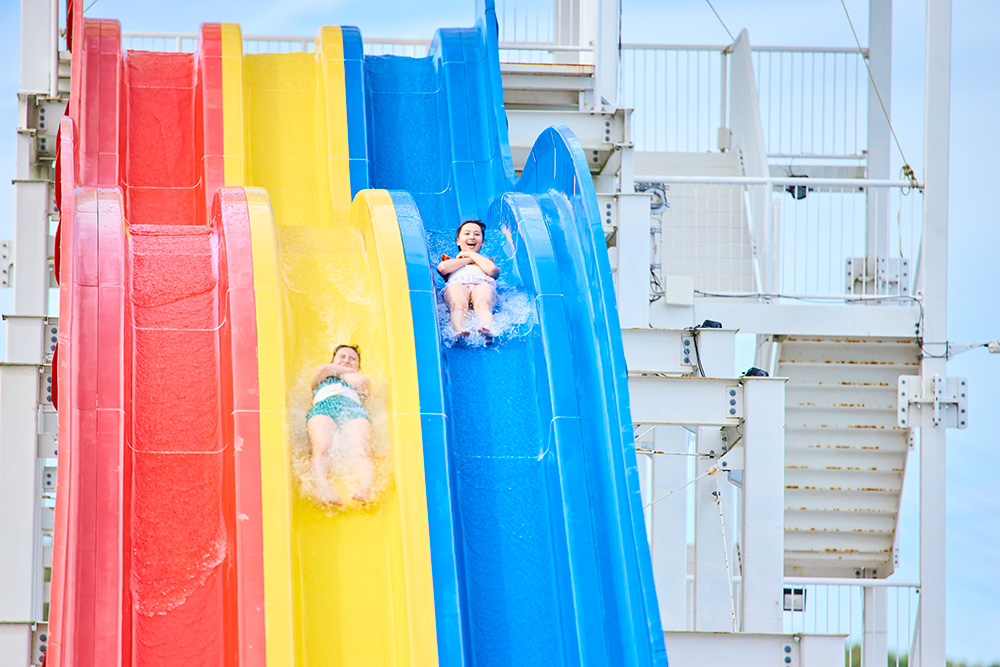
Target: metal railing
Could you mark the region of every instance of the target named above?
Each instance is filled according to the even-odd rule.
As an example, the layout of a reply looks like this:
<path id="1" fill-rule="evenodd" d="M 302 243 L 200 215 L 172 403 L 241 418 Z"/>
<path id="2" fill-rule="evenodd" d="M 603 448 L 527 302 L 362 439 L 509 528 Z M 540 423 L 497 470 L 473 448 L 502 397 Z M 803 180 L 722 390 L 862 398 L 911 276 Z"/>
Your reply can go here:
<path id="1" fill-rule="evenodd" d="M 541 43 L 507 42 L 501 41 L 499 45 L 501 61 L 512 63 L 550 64 L 570 59 L 576 62 L 590 62 L 591 47 L 563 46 Z M 198 47 L 198 34 L 190 33 L 125 32 L 123 36 L 123 49 L 138 50 L 193 53 Z M 243 37 L 244 54 L 314 52 L 316 38 L 295 36 L 267 36 L 247 35 Z M 411 57 L 426 57 L 431 39 L 393 39 L 377 38 L 364 38 L 364 48 L 366 55 L 391 55 Z"/>
<path id="2" fill-rule="evenodd" d="M 646 44 L 628 44 L 622 46 L 619 97 L 621 105 L 633 109 L 632 137 L 637 149 L 644 151 L 704 152 L 717 150 L 718 129 L 724 125 L 725 112 L 720 109 L 725 105 L 724 88 L 726 80 L 722 73 L 725 62 L 722 55 L 723 47 L 711 46 L 670 46 Z"/>
<path id="3" fill-rule="evenodd" d="M 652 295 L 664 275 L 692 276 L 697 293 L 707 296 L 772 296 L 840 298 L 901 298 L 914 294 L 922 224 L 922 195 L 904 182 L 849 179 L 714 177 L 675 177 L 638 185 L 641 190 L 659 189 L 665 199 L 663 207 L 653 215 Z"/>
<path id="4" fill-rule="evenodd" d="M 500 0 L 495 4 L 499 31 L 500 42 L 547 44 L 556 43 L 557 9 L 556 0 Z"/>
<path id="5" fill-rule="evenodd" d="M 784 158 L 863 159 L 867 137 L 867 78 L 862 54 L 855 48 L 752 47 L 757 92 L 768 157 Z M 621 51 L 620 104 L 633 108 L 633 136 L 637 149 L 647 151 L 708 152 L 718 150 L 718 128 L 728 126 L 728 46 L 624 44 Z"/>
<path id="6" fill-rule="evenodd" d="M 785 578 L 785 591 L 789 594 L 783 614 L 784 632 L 791 634 L 801 633 L 818 634 L 845 634 L 845 666 L 853 667 L 881 667 L 887 663 L 866 658 L 862 661 L 866 639 L 866 617 L 870 643 L 874 634 L 883 635 L 890 667 L 905 665 L 913 643 L 914 634 L 919 615 L 919 584 L 914 582 L 896 582 L 884 580 L 869 580 L 854 582 L 845 580 L 801 578 Z"/>
<path id="7" fill-rule="evenodd" d="M 862 160 L 867 146 L 867 119 L 868 77 L 864 60 L 866 53 L 861 53 L 855 48 L 834 48 L 812 49 L 771 47 L 753 48 L 757 90 L 769 157 L 795 157 L 806 156 L 827 159 L 843 159 Z"/>

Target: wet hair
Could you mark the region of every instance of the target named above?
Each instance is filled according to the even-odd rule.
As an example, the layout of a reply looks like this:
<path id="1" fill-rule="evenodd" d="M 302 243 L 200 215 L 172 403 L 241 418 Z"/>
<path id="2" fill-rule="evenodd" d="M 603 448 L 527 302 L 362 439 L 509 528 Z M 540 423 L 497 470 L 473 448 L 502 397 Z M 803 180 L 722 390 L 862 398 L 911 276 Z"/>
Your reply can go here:
<path id="1" fill-rule="evenodd" d="M 334 348 L 331 358 L 331 362 L 336 355 L 338 351 L 344 348 L 348 348 L 353 350 L 357 353 L 359 360 L 359 365 L 360 367 L 361 357 L 359 346 L 350 344 L 340 344 Z"/>
<path id="2" fill-rule="evenodd" d="M 459 236 L 463 227 L 468 224 L 475 224 L 479 226 L 481 230 L 483 237 L 485 243 L 486 225 L 482 221 L 473 219 L 471 220 L 466 220 L 461 223 L 456 231 L 455 241 L 458 242 Z"/>

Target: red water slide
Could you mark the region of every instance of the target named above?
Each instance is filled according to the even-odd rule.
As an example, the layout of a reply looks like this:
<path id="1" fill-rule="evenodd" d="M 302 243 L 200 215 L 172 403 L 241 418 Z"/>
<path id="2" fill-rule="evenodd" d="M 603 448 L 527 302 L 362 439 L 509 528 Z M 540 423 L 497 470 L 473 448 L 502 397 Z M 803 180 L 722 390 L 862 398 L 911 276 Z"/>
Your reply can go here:
<path id="1" fill-rule="evenodd" d="M 56 521 L 48 666 L 260 665 L 264 663 L 263 580 L 261 554 L 260 451 L 255 310 L 248 211 L 242 189 L 223 190 L 220 29 L 218 25 L 204 25 L 196 54 L 122 52 L 118 22 L 85 20 L 71 0 L 68 13 L 73 72 L 70 108 L 60 127 L 56 200 L 61 214 L 56 257 L 60 288 L 60 335 L 55 369 L 60 426 Z"/>

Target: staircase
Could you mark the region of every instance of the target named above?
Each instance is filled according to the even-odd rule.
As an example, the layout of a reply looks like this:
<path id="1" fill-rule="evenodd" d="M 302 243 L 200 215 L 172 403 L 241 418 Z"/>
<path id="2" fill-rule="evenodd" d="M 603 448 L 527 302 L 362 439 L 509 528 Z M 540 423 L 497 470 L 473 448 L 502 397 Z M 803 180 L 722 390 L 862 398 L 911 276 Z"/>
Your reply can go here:
<path id="1" fill-rule="evenodd" d="M 592 93 L 594 84 L 594 69 L 592 65 L 571 64 L 517 63 L 500 63 L 504 95 L 504 103 L 507 111 L 518 110 L 542 110 L 579 111 L 585 107 L 587 96 Z"/>
<path id="2" fill-rule="evenodd" d="M 919 347 L 913 338 L 863 338 L 787 336 L 780 340 L 775 375 L 790 378 L 786 387 L 785 574 L 798 576 L 885 578 L 893 572 L 897 524 L 910 431 L 896 426 L 898 376 L 919 374 Z"/>

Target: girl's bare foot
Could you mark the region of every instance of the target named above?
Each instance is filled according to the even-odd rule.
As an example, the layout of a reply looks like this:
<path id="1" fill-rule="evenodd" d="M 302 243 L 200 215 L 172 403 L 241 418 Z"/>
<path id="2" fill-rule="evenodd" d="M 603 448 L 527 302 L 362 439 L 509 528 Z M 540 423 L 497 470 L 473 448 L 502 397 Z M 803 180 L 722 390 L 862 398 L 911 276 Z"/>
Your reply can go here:
<path id="1" fill-rule="evenodd" d="M 460 338 L 466 338 L 471 335 L 471 331 L 470 331 L 466 329 L 464 329 L 456 331 L 456 336 Z"/>
<path id="2" fill-rule="evenodd" d="M 318 484 L 316 492 L 320 500 L 325 504 L 342 505 L 342 501 L 339 496 L 329 484 Z"/>
<path id="3" fill-rule="evenodd" d="M 352 496 L 352 498 L 357 501 L 363 503 L 367 503 L 371 501 L 373 497 L 372 488 L 370 486 L 355 492 Z"/>
<path id="4" fill-rule="evenodd" d="M 493 340 L 493 334 L 490 328 L 485 326 L 480 326 L 477 331 L 484 339 L 486 344 L 492 344 Z"/>

